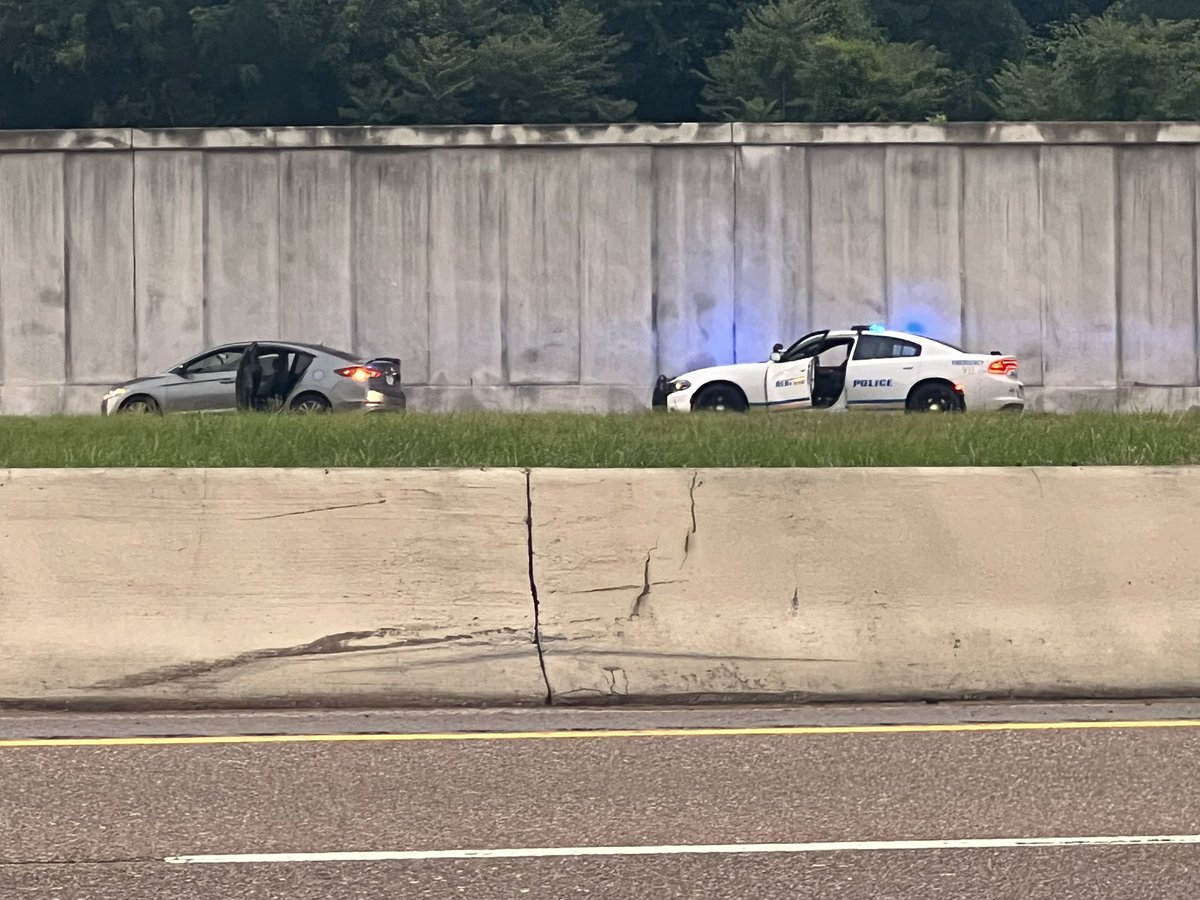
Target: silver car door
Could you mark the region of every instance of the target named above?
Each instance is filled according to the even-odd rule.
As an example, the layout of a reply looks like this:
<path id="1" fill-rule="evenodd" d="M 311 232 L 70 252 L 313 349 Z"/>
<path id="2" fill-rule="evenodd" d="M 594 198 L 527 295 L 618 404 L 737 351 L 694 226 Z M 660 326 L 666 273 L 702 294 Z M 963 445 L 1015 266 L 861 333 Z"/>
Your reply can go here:
<path id="1" fill-rule="evenodd" d="M 235 408 L 235 382 L 236 372 L 244 347 L 225 347 L 218 351 L 213 351 L 186 364 L 182 367 L 175 383 L 169 384 L 164 391 L 167 412 L 206 412 L 231 410 Z"/>

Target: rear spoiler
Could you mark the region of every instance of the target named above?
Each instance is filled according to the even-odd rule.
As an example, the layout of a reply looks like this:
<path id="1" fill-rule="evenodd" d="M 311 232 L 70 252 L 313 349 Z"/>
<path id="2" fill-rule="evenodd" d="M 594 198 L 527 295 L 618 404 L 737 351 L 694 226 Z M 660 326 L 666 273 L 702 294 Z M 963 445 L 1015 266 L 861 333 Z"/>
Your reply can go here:
<path id="1" fill-rule="evenodd" d="M 393 357 L 374 356 L 365 363 L 364 366 L 382 368 L 376 364 L 385 364 L 393 370 L 390 374 L 393 374 L 399 382 L 401 375 L 401 359 Z"/>

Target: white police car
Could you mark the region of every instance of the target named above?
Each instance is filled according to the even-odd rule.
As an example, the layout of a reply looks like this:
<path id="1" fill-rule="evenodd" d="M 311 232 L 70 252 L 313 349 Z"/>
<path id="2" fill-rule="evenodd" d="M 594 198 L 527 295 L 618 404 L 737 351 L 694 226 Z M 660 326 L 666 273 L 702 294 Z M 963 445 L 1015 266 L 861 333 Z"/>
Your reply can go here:
<path id="1" fill-rule="evenodd" d="M 653 391 L 652 406 L 672 411 L 717 410 L 871 409 L 921 411 L 1024 410 L 1024 386 L 1017 378 L 1018 361 L 997 351 L 976 355 L 932 338 L 872 325 L 836 331 L 824 330 L 808 334 L 786 349 L 776 343 L 769 361 L 703 368 L 669 379 L 661 375 Z"/>

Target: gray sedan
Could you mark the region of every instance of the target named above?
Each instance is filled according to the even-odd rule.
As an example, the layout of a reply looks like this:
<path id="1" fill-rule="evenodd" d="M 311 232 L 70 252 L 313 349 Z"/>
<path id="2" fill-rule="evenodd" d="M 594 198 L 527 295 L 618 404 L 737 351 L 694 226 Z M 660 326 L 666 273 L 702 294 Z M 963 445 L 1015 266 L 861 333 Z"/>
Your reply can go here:
<path id="1" fill-rule="evenodd" d="M 113 387 L 102 397 L 102 415 L 137 412 L 150 413 L 294 410 L 305 412 L 403 410 L 407 402 L 400 383 L 400 360 L 392 357 L 377 357 L 365 360 L 346 352 L 314 344 L 274 341 L 227 343 L 204 351 L 161 374 L 133 379 Z"/>

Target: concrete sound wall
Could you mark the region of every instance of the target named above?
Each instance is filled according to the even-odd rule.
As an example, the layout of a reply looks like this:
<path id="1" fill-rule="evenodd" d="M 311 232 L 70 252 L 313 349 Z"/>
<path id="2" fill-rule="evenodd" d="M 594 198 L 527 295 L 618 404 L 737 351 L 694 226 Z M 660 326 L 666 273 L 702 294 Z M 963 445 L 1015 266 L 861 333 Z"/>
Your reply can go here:
<path id="1" fill-rule="evenodd" d="M 1102 469 L 594 470 L 17 470 L 0 474 L 0 704 L 117 708 L 217 706 L 511 704 L 724 700 L 882 700 L 1195 696 L 1200 690 L 1200 469 Z"/>
<path id="2" fill-rule="evenodd" d="M 414 408 L 621 409 L 647 406 L 654 377 L 712 363 L 765 359 L 771 345 L 815 329 L 880 319 L 984 350 L 1016 353 L 1036 408 L 1180 409 L 1198 401 L 1197 201 L 1200 124 L 1121 123 L 875 126 L 750 125 L 611 126 L 588 128 L 351 128 L 0 133 L 0 413 L 95 412 L 100 392 L 113 381 L 160 370 L 217 341 L 282 337 L 402 356 Z"/>

